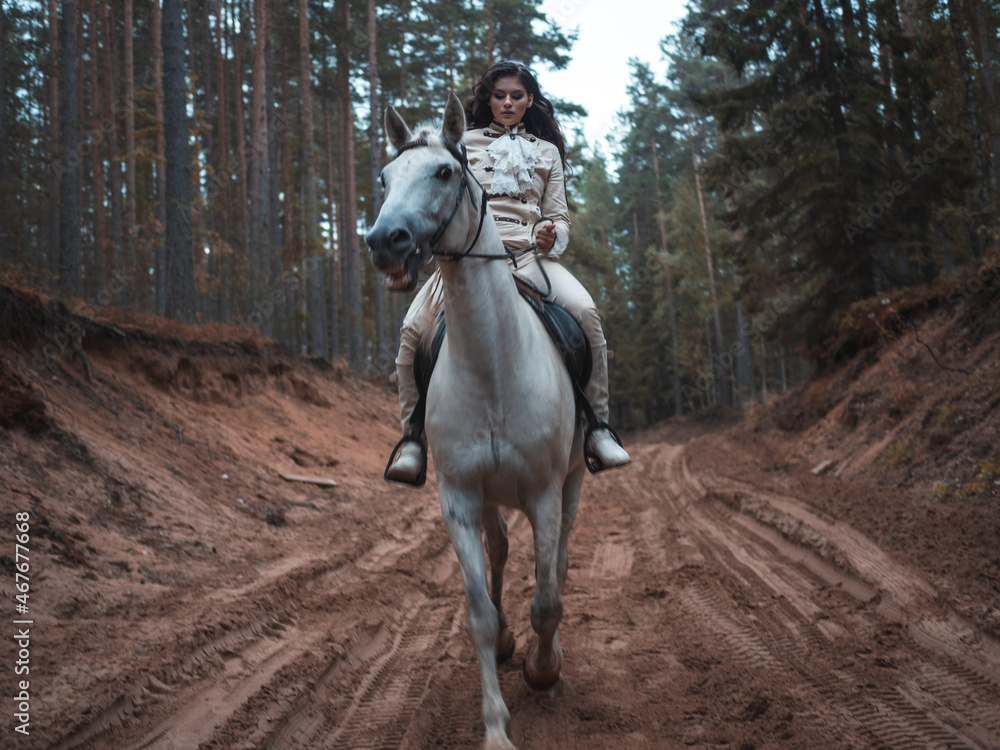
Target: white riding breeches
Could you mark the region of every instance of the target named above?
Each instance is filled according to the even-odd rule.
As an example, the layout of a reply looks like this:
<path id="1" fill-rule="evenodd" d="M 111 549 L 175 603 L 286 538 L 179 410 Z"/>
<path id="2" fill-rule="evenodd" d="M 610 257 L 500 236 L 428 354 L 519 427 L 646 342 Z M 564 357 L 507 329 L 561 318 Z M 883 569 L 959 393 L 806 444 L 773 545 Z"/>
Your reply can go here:
<path id="1" fill-rule="evenodd" d="M 582 284 L 558 262 L 539 254 L 519 259 L 517 270 L 511 262 L 511 271 L 543 292 L 552 289 L 546 298 L 563 306 L 577 319 L 590 343 L 593 357 L 593 371 L 585 393 L 599 421 L 607 421 L 609 412 L 607 349 L 599 314 L 591 296 Z M 396 360 L 403 435 L 410 433 L 409 419 L 416 405 L 419 395 L 413 374 L 413 365 L 416 348 L 421 337 L 432 330 L 443 301 L 443 284 L 439 271 L 435 270 L 417 294 L 405 315 L 401 330 L 400 347 Z"/>

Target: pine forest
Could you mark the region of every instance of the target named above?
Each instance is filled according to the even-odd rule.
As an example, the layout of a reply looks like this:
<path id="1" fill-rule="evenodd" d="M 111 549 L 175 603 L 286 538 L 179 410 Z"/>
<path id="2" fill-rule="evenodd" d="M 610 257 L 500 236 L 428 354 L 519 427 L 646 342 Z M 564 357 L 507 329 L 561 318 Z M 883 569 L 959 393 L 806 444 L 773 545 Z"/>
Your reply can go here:
<path id="1" fill-rule="evenodd" d="M 993 257 L 1000 233 L 1000 5 L 985 0 L 691 0 L 681 24 L 663 24 L 661 48 L 667 72 L 635 58 L 615 137 L 599 144 L 584 141 L 579 102 L 554 100 L 567 141 L 573 234 L 564 261 L 590 290 L 601 309 L 610 348 L 613 421 L 636 428 L 676 414 L 750 405 L 856 353 L 880 307 L 953 292 L 955 275 Z M 411 296 L 386 293 L 362 238 L 380 208 L 378 172 L 391 156 L 382 127 L 382 112 L 391 104 L 411 123 L 439 115 L 449 90 L 465 100 L 478 76 L 495 60 L 520 60 L 538 73 L 565 67 L 574 54 L 572 12 L 560 22 L 544 14 L 538 1 L 212 0 L 1 0 L 0 19 L 0 280 L 56 296 L 75 310 L 94 317 L 112 308 L 199 325 L 222 324 L 234 341 L 260 335 L 278 340 L 295 352 L 348 363 L 358 371 L 382 378 L 392 372 L 400 324 Z"/>

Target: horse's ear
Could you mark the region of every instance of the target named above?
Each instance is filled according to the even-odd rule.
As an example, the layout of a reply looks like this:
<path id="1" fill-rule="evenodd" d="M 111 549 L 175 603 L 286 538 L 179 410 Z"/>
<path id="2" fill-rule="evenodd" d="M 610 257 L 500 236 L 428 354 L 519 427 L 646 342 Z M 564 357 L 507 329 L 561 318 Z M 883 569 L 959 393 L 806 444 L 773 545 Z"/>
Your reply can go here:
<path id="1" fill-rule="evenodd" d="M 409 128 L 395 109 L 389 106 L 386 111 L 384 120 L 385 128 L 390 142 L 394 149 L 398 151 L 401 147 L 412 139 L 412 134 Z"/>
<path id="2" fill-rule="evenodd" d="M 442 134 L 447 143 L 458 144 L 461 140 L 464 134 L 466 127 L 466 121 L 464 109 L 460 101 L 454 92 L 450 92 L 446 106 L 443 121 Z"/>

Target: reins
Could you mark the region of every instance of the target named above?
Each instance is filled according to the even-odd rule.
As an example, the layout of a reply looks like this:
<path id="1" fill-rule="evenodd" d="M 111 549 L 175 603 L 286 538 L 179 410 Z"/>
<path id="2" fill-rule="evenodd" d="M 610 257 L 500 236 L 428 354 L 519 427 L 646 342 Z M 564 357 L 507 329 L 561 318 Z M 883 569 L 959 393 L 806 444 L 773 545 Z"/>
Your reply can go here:
<path id="1" fill-rule="evenodd" d="M 462 172 L 461 180 L 455 200 L 447 219 L 442 222 L 428 243 L 433 256 L 456 260 L 469 257 L 490 260 L 506 259 L 511 261 L 516 269 L 518 256 L 537 250 L 535 242 L 526 248 L 516 251 L 506 249 L 503 254 L 472 253 L 478 242 L 485 222 L 488 198 L 486 190 L 471 171 L 469 165 L 466 146 L 463 142 L 456 146 L 446 143 L 445 147 L 454 158 L 460 163 Z M 470 200 L 476 205 L 469 179 L 470 176 L 480 189 L 479 221 L 476 233 L 468 248 L 463 252 L 452 252 L 434 249 L 434 245 L 441 239 L 457 212 L 465 192 L 468 192 Z M 398 149 L 397 157 L 404 152 L 413 148 L 429 146 L 429 142 L 424 137 L 405 144 Z M 532 236 L 538 223 L 548 217 L 542 216 L 532 225 Z"/>

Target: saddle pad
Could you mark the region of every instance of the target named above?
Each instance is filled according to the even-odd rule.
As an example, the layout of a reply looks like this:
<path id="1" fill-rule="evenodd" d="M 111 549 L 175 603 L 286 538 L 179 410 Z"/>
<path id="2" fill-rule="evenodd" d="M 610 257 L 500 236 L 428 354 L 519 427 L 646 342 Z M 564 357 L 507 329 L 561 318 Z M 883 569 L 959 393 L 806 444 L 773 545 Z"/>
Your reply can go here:
<path id="1" fill-rule="evenodd" d="M 583 390 L 591 377 L 593 362 L 590 344 L 578 321 L 561 304 L 545 301 L 538 292 L 519 283 L 518 290 L 529 306 L 538 315 L 560 353 L 571 376 Z M 431 375 L 440 352 L 446 330 L 445 316 L 439 315 L 432 337 L 424 335 L 418 344 L 414 362 L 414 374 L 422 402 L 427 393 Z M 418 407 L 423 418 L 423 402 Z"/>

